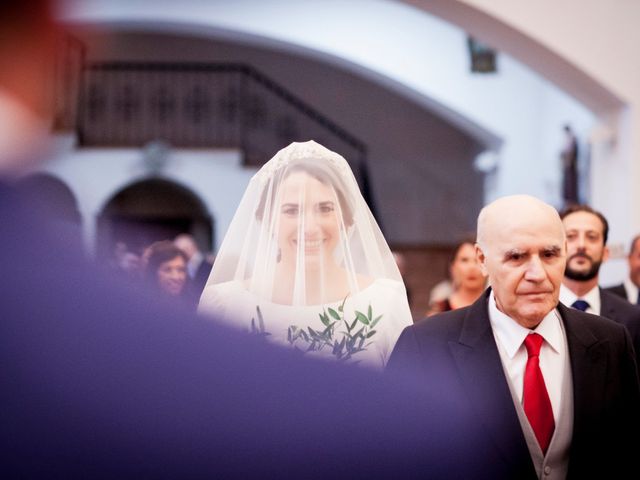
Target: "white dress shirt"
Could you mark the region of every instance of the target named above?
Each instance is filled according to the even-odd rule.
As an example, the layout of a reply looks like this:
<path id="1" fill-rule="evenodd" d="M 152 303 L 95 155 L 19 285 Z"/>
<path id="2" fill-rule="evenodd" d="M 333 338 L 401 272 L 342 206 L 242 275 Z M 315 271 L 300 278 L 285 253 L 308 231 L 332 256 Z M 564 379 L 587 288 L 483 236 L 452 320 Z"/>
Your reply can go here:
<path id="1" fill-rule="evenodd" d="M 187 263 L 187 270 L 188 274 L 191 279 L 195 278 L 195 276 L 200 265 L 204 261 L 204 257 L 202 253 L 198 251 L 198 252 L 194 253 Z"/>
<path id="2" fill-rule="evenodd" d="M 489 317 L 502 363 L 518 399 L 522 404 L 524 373 L 528 357 L 524 341 L 526 336 L 531 333 L 537 333 L 544 338 L 539 355 L 539 362 L 552 407 L 556 424 L 558 423 L 558 412 L 560 412 L 562 397 L 563 374 L 565 370 L 565 364 L 568 360 L 568 350 L 565 333 L 559 314 L 556 309 L 549 312 L 535 330 L 531 330 L 522 326 L 497 308 L 493 291 L 489 298 Z"/>
<path id="3" fill-rule="evenodd" d="M 638 294 L 639 290 L 637 286 L 632 282 L 630 278 L 627 277 L 623 282 L 626 292 L 628 301 L 635 305 L 638 300 Z"/>
<path id="4" fill-rule="evenodd" d="M 600 315 L 601 309 L 601 301 L 599 288 L 597 285 L 583 296 L 579 297 L 567 287 L 563 284 L 561 284 L 559 300 L 566 306 L 571 307 L 574 302 L 579 299 L 586 301 L 590 305 L 586 312 L 591 314 Z"/>

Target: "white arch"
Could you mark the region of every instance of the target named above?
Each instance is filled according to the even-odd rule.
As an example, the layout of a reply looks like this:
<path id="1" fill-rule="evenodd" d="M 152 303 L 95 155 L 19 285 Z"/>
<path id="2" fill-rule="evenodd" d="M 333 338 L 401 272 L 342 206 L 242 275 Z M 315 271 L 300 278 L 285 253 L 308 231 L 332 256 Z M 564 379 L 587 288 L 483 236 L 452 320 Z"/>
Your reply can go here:
<path id="1" fill-rule="evenodd" d="M 342 65 L 401 92 L 457 125 L 499 153 L 500 170 L 489 197 L 516 192 L 530 193 L 557 203 L 559 176 L 557 153 L 562 140 L 560 127 L 569 121 L 584 136 L 591 129 L 593 118 L 586 108 L 518 62 L 507 56 L 500 56 L 500 74 L 488 77 L 469 74 L 465 32 L 412 6 L 397 2 L 360 0 L 338 1 L 242 0 L 231 2 L 221 0 L 172 2 L 161 1 L 145 2 L 75 0 L 69 2 L 61 16 L 66 22 L 132 29 L 162 29 L 188 31 L 195 35 L 220 35 L 243 42 L 258 43 L 265 47 L 294 50 Z"/>

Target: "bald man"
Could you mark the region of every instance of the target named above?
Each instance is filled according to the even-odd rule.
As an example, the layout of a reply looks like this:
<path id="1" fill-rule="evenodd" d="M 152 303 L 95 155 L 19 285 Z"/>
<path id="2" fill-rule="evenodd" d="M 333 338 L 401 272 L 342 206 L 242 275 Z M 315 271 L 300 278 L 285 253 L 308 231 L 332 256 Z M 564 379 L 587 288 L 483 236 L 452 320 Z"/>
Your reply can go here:
<path id="1" fill-rule="evenodd" d="M 478 218 L 476 255 L 491 285 L 479 300 L 469 307 L 431 317 L 406 328 L 395 347 L 387 368 L 422 373 L 425 383 L 438 371 L 458 380 L 458 416 L 477 428 L 469 441 L 504 468 L 504 478 L 578 478 L 622 474 L 629 466 L 638 442 L 625 440 L 637 436 L 640 391 L 631 340 L 624 327 L 604 318 L 565 307 L 558 300 L 566 262 L 566 244 L 562 222 L 554 208 L 533 197 L 519 195 L 498 199 L 483 209 Z"/>

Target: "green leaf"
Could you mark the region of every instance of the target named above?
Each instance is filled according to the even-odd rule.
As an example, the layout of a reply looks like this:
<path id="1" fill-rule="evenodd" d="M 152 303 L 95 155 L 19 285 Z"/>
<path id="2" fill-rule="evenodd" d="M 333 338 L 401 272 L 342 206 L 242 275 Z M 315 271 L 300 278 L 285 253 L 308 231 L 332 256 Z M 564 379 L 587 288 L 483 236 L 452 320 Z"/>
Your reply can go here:
<path id="1" fill-rule="evenodd" d="M 322 323 L 326 326 L 329 324 L 329 319 L 327 315 L 325 314 L 319 314 L 320 319 Z"/>
<path id="2" fill-rule="evenodd" d="M 374 328 L 375 326 L 383 316 L 384 315 L 379 315 L 371 322 L 370 327 L 370 328 Z"/>
<path id="3" fill-rule="evenodd" d="M 355 328 L 356 325 L 358 320 L 357 317 L 356 317 L 350 327 L 348 327 L 349 332 L 350 331 L 354 328 Z"/>
<path id="4" fill-rule="evenodd" d="M 376 332 L 376 330 L 373 330 L 369 332 L 366 336 L 367 339 L 373 336 Z"/>
<path id="5" fill-rule="evenodd" d="M 369 319 L 362 313 L 358 311 L 355 311 L 357 320 L 366 325 L 370 324 L 369 323 Z"/>
<path id="6" fill-rule="evenodd" d="M 329 313 L 334 319 L 339 320 L 341 319 L 340 315 L 333 309 L 329 307 L 328 310 Z"/>
<path id="7" fill-rule="evenodd" d="M 370 322 L 372 318 L 372 308 L 370 303 L 368 307 L 367 317 Z"/>
<path id="8" fill-rule="evenodd" d="M 323 342 L 323 340 L 322 335 L 318 332 L 314 330 L 310 327 L 308 327 L 308 330 L 312 339 L 316 342 Z"/>

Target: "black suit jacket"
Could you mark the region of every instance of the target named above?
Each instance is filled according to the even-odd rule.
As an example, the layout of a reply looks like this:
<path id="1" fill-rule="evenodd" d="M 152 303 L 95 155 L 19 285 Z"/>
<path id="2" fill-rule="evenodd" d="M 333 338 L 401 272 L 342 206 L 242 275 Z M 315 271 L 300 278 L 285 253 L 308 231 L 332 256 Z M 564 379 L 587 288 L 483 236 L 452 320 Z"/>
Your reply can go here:
<path id="1" fill-rule="evenodd" d="M 600 288 L 601 310 L 600 315 L 610 319 L 625 326 L 629 332 L 633 343 L 636 355 L 636 362 L 640 367 L 640 308 L 631 304 L 627 301 L 620 298 L 616 295 L 605 289 Z"/>
<path id="2" fill-rule="evenodd" d="M 627 293 L 624 284 L 619 284 L 617 285 L 605 288 L 603 289 L 606 291 L 616 295 L 628 301 Z"/>
<path id="3" fill-rule="evenodd" d="M 487 303 L 490 289 L 485 294 L 471 306 L 425 319 L 404 330 L 389 360 L 388 369 L 392 371 L 410 371 L 427 382 L 441 374 L 457 380 L 458 388 L 451 400 L 464 422 L 475 426 L 468 441 L 492 460 L 500 478 L 535 478 L 535 472 L 517 416 L 489 320 Z M 630 464 L 637 440 L 630 445 L 624 440 L 637 434 L 640 391 L 629 333 L 620 325 L 599 317 L 574 310 L 559 304 L 558 309 L 565 327 L 573 381 L 574 425 L 568 477 L 581 478 L 616 475 L 612 471 L 622 474 Z M 478 478 L 489 477 L 478 470 Z"/>
<path id="4" fill-rule="evenodd" d="M 195 308 L 198 304 L 203 291 L 210 274 L 213 265 L 204 258 L 196 270 L 194 277 L 189 279 L 185 292 L 185 298 L 188 303 Z"/>

